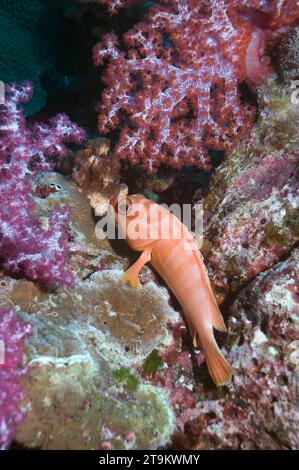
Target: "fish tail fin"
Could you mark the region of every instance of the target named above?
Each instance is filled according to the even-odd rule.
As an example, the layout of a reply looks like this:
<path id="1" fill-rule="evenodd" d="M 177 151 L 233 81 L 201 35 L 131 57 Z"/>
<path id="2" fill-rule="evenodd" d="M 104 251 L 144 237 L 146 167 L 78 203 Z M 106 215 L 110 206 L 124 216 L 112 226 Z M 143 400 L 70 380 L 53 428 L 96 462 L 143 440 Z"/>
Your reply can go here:
<path id="1" fill-rule="evenodd" d="M 230 380 L 232 373 L 232 369 L 230 365 L 224 357 L 217 344 L 213 335 L 213 332 L 210 333 L 204 344 L 204 348 L 208 370 L 216 385 L 222 385 L 226 383 Z"/>

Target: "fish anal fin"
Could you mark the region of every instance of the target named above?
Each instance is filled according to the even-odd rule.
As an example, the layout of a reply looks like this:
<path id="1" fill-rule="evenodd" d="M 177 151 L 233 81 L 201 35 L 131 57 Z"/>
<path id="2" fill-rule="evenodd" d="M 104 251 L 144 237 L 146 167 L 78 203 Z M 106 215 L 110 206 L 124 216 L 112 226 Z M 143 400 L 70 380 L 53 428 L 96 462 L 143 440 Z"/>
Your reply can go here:
<path id="1" fill-rule="evenodd" d="M 206 267 L 204 263 L 202 255 L 199 250 L 194 252 L 198 264 L 199 270 L 201 274 L 201 279 L 202 285 L 205 291 L 206 304 L 207 314 L 210 321 L 213 327 L 219 331 L 224 332 L 228 331 L 225 324 L 212 289 Z"/>
<path id="2" fill-rule="evenodd" d="M 217 305 L 215 305 L 215 309 L 214 307 L 211 311 L 210 319 L 212 324 L 214 328 L 221 332 L 226 332 L 227 330 L 226 326 L 223 319 L 222 315 Z"/>

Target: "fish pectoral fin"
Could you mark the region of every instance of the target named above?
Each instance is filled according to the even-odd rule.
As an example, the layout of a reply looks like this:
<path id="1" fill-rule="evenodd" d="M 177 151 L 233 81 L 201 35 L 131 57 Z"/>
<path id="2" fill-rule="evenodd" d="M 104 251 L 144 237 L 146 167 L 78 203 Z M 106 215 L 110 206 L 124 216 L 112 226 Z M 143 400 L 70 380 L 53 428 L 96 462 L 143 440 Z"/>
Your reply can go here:
<path id="1" fill-rule="evenodd" d="M 123 282 L 134 288 L 138 288 L 141 285 L 138 277 L 141 270 L 144 265 L 151 260 L 151 253 L 147 250 L 145 250 L 134 264 L 131 266 L 123 273 L 122 278 Z"/>
<path id="2" fill-rule="evenodd" d="M 130 267 L 128 270 L 123 273 L 122 277 L 122 281 L 126 284 L 133 288 L 137 288 L 141 286 L 141 284 L 137 276 L 132 273 L 129 272 Z"/>

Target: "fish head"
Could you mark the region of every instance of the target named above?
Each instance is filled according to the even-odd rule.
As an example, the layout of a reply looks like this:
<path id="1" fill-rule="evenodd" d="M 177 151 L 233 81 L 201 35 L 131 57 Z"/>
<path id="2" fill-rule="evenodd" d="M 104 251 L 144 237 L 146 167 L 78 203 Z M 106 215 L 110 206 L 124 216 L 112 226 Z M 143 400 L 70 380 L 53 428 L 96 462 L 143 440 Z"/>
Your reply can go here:
<path id="1" fill-rule="evenodd" d="M 108 213 L 113 216 L 123 236 L 131 248 L 137 251 L 142 250 L 148 246 L 154 240 L 150 237 L 149 228 L 151 223 L 150 219 L 151 207 L 153 203 L 142 195 L 137 194 L 127 196 L 123 195 L 116 197 L 114 197 L 110 200 Z"/>

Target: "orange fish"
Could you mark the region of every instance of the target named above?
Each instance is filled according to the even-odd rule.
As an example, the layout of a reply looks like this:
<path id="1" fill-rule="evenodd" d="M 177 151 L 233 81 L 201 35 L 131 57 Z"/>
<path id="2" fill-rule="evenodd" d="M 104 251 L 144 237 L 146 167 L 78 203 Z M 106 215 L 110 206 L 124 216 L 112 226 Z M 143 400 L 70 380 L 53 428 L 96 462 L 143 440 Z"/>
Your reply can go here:
<path id="1" fill-rule="evenodd" d="M 183 309 L 195 347 L 199 342 L 204 351 L 209 372 L 217 386 L 223 384 L 230 379 L 232 372 L 231 367 L 222 354 L 214 338 L 213 328 L 223 332 L 227 331 L 221 314 L 214 297 L 202 256 L 195 241 L 185 225 L 166 208 L 155 203 L 138 194 L 131 196 L 111 199 L 110 204 L 114 211 L 114 216 L 129 245 L 133 250 L 142 252 L 141 257 L 123 274 L 123 280 L 134 288 L 140 285 L 138 277 L 140 271 L 145 264 L 149 262 L 165 281 L 176 297 Z"/>

